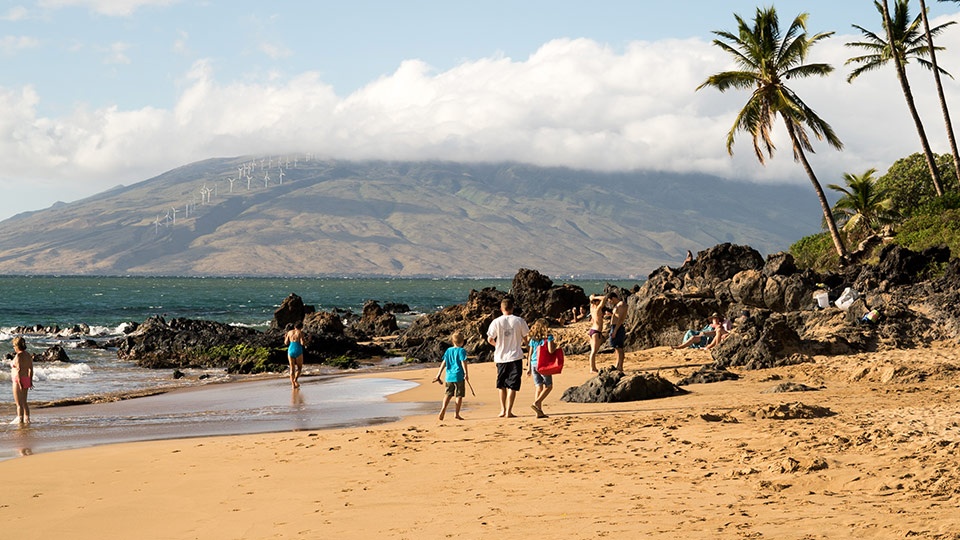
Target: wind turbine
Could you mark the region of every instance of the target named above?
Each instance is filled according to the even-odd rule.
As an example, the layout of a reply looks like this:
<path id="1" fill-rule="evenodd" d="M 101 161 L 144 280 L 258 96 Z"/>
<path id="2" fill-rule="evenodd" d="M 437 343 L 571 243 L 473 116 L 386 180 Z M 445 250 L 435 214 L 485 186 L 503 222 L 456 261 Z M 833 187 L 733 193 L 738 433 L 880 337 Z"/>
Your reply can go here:
<path id="1" fill-rule="evenodd" d="M 282 185 L 283 178 L 285 174 L 284 173 L 283 168 L 279 169 L 279 185 Z"/>
<path id="2" fill-rule="evenodd" d="M 233 191 L 233 187 L 234 183 L 238 178 L 237 179 L 233 178 L 228 178 L 228 181 L 230 185 L 229 190 L 230 193 L 234 192 Z"/>
<path id="3" fill-rule="evenodd" d="M 176 215 L 178 211 L 179 210 L 175 207 L 172 207 L 171 209 L 173 217 L 172 220 L 172 224 L 175 225 L 176 221 Z"/>
<path id="4" fill-rule="evenodd" d="M 270 180 L 269 171 L 267 171 L 264 176 L 265 188 L 267 188 Z"/>
<path id="5" fill-rule="evenodd" d="M 160 220 L 159 214 L 157 214 L 155 221 L 155 234 L 157 235 L 159 234 L 159 230 Z"/>

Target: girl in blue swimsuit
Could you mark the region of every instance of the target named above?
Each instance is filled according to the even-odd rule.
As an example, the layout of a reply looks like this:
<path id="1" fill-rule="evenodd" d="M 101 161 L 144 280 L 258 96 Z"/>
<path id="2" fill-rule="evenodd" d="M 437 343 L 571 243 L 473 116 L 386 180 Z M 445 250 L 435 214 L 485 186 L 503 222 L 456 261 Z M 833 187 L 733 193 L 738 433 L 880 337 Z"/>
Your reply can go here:
<path id="1" fill-rule="evenodd" d="M 303 341 L 302 322 L 298 322 L 294 325 L 287 325 L 287 331 L 285 334 L 284 343 L 288 345 L 288 359 L 290 367 L 290 378 L 292 387 L 296 389 L 300 387 L 298 380 L 302 372 L 303 364 L 303 351 L 304 353 Z"/>

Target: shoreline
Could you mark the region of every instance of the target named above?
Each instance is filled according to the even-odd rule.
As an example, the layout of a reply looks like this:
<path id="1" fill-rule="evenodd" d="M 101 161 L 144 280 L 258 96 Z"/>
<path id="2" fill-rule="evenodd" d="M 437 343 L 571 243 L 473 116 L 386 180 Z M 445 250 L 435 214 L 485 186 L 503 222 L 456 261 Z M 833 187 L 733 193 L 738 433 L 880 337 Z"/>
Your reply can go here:
<path id="1" fill-rule="evenodd" d="M 571 355 L 543 409 L 550 418 L 536 419 L 528 407 L 533 388 L 525 377 L 513 419 L 499 419 L 492 363 L 469 365 L 476 396 L 465 398 L 464 421 L 436 421 L 443 387 L 431 383 L 437 367 L 350 378 L 386 376 L 419 385 L 388 399 L 428 403 L 429 412 L 373 426 L 128 443 L 41 454 L 0 462 L 7 488 L 0 493 L 0 517 L 21 539 L 67 537 L 83 540 L 136 537 L 216 539 L 286 537 L 359 539 L 379 538 L 577 538 L 654 536 L 658 538 L 960 538 L 960 519 L 954 511 L 960 499 L 960 394 L 959 351 L 944 343 L 925 349 L 815 358 L 815 363 L 739 373 L 741 380 L 688 386 L 689 394 L 648 401 L 604 404 L 575 404 L 559 401 L 562 390 L 588 380 L 584 355 Z M 657 370 L 672 381 L 709 357 L 705 351 L 658 348 L 627 354 L 626 367 Z M 764 414 L 788 403 L 822 407 L 831 414 L 786 420 Z M 784 381 L 806 384 L 817 391 L 777 394 L 769 389 Z M 439 527 L 438 512 L 450 517 Z"/>
<path id="2" fill-rule="evenodd" d="M 389 400 L 389 395 L 412 386 L 397 377 L 383 377 L 382 372 L 372 371 L 362 377 L 352 374 L 317 375 L 301 378 L 301 389 L 291 390 L 288 377 L 270 376 L 195 386 L 155 389 L 124 394 L 125 399 L 99 398 L 94 402 L 33 409 L 32 423 L 27 426 L 0 425 L 0 461 L 21 456 L 111 444 L 154 440 L 325 429 L 383 423 L 417 412 L 423 405 Z"/>

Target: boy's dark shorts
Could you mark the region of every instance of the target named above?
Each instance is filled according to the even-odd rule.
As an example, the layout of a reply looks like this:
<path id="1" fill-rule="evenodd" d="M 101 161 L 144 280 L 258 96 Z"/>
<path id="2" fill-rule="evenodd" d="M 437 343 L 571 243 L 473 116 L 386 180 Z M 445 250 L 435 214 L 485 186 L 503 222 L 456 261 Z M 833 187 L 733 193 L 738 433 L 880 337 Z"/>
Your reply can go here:
<path id="1" fill-rule="evenodd" d="M 615 349 L 620 349 L 624 348 L 625 340 L 625 328 L 623 325 L 619 325 L 615 333 L 614 333 L 609 336 L 609 342 L 611 347 Z"/>
<path id="2" fill-rule="evenodd" d="M 496 363 L 497 371 L 497 389 L 508 389 L 516 391 L 520 390 L 522 375 L 522 358 L 511 362 L 501 363 Z"/>
<path id="3" fill-rule="evenodd" d="M 458 382 L 449 382 L 445 383 L 445 395 L 460 398 L 465 397 L 465 390 L 466 386 L 465 381 L 460 381 Z"/>

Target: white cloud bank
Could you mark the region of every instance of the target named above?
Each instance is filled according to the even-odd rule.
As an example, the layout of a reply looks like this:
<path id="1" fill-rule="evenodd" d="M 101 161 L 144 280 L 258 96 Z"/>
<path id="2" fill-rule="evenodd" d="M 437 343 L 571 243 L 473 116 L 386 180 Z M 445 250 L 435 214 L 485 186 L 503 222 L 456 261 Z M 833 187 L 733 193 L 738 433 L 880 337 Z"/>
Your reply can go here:
<path id="1" fill-rule="evenodd" d="M 794 161 L 784 133 L 778 133 L 778 153 L 765 168 L 756 163 L 747 134 L 740 134 L 732 160 L 725 152 L 725 135 L 747 94 L 694 89 L 710 74 L 731 67 L 723 53 L 703 39 L 633 42 L 621 52 L 586 39 L 549 41 L 526 60 L 495 57 L 465 62 L 441 73 L 414 59 L 350 95 L 342 98 L 315 72 L 267 83 L 220 82 L 210 63 L 199 60 L 183 78 L 177 102 L 173 109 L 146 108 L 135 110 L 77 108 L 66 117 L 46 118 L 37 115 L 41 97 L 30 87 L 0 89 L 0 188 L 19 192 L 36 208 L 93 194 L 120 183 L 129 184 L 189 162 L 216 156 L 302 152 L 347 159 L 494 161 L 513 160 L 532 164 L 606 170 L 646 169 L 709 173 L 743 180 L 808 182 Z M 895 160 L 920 148 L 892 69 L 866 75 L 848 85 L 843 61 L 854 52 L 842 46 L 853 36 L 838 36 L 818 45 L 815 60 L 831 62 L 838 70 L 829 78 L 794 82 L 794 88 L 833 126 L 847 147 L 840 153 L 821 143 L 811 161 L 823 184 L 839 181 L 841 172 L 858 172 L 874 166 L 883 171 Z M 929 74 L 914 67 L 910 71 L 923 118 L 936 152 L 947 152 L 938 103 Z M 947 79 L 947 94 L 960 124 L 960 92 L 955 81 Z M 940 42 L 951 52 L 960 49 L 960 38 L 952 31 Z M 115 11 L 148 2 L 96 2 Z M 946 70 L 960 71 L 955 55 L 943 55 Z M 1 218 L 19 211 L 11 207 Z"/>
<path id="2" fill-rule="evenodd" d="M 48 9 L 58 9 L 66 7 L 84 7 L 96 13 L 107 16 L 118 16 L 123 17 L 132 15 L 137 10 L 145 6 L 168 6 L 179 2 L 179 0 L 41 0 L 37 3 L 40 7 Z"/>

